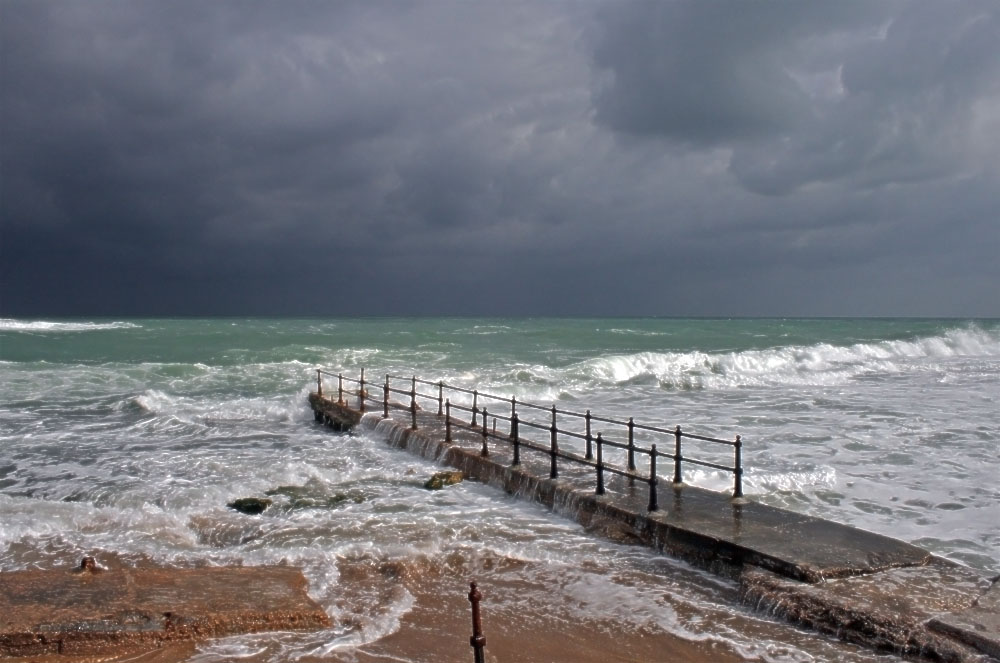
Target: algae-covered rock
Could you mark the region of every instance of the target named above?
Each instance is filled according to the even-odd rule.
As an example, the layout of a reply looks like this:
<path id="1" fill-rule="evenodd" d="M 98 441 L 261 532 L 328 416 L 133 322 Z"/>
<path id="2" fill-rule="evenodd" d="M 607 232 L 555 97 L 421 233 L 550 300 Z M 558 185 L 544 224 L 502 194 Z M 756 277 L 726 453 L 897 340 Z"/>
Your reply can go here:
<path id="1" fill-rule="evenodd" d="M 436 473 L 424 483 L 424 488 L 431 490 L 439 490 L 446 486 L 456 484 L 462 481 L 464 477 L 462 471 L 444 471 Z"/>
<path id="2" fill-rule="evenodd" d="M 324 486 L 310 482 L 303 486 L 285 485 L 266 491 L 265 495 L 270 497 L 287 498 L 287 502 L 280 499 L 278 506 L 287 509 L 295 510 L 300 509 L 331 509 L 347 503 L 359 504 L 365 501 L 365 496 L 360 491 L 351 490 L 329 494 Z"/>
<path id="3" fill-rule="evenodd" d="M 272 500 L 265 498 L 248 497 L 237 499 L 227 504 L 228 507 L 246 514 L 254 515 L 262 513 L 268 507 L 272 504 Z"/>

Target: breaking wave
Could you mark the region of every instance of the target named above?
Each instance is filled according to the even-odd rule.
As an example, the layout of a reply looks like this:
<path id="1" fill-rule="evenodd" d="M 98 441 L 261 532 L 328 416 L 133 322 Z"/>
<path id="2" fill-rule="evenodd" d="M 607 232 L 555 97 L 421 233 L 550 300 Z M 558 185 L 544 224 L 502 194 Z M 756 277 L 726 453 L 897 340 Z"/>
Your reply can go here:
<path id="1" fill-rule="evenodd" d="M 29 321 L 13 319 L 0 319 L 0 331 L 29 332 L 79 332 L 124 329 L 139 329 L 141 325 L 129 322 L 120 321 L 108 322 L 67 322 L 45 321 Z"/>
<path id="2" fill-rule="evenodd" d="M 657 379 L 665 388 L 696 389 L 770 385 L 774 384 L 823 385 L 841 384 L 866 374 L 903 372 L 934 361 L 966 357 L 1000 357 L 1000 333 L 969 327 L 947 331 L 940 335 L 910 340 L 895 340 L 840 346 L 824 343 L 805 346 L 787 346 L 727 353 L 685 352 L 645 352 L 601 357 L 584 361 L 564 369 L 574 377 L 590 382 L 621 385 Z"/>

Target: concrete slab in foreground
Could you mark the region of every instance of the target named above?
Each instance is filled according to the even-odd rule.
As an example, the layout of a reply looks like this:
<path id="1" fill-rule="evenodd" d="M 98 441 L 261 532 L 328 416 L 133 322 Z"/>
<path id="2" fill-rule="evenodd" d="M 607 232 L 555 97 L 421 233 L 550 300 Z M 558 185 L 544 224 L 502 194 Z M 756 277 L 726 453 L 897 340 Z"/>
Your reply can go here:
<path id="1" fill-rule="evenodd" d="M 951 636 L 988 654 L 1000 661 L 1000 579 L 995 579 L 990 589 L 976 600 L 972 606 L 960 612 L 939 616 L 930 622 L 931 628 Z"/>
<path id="2" fill-rule="evenodd" d="M 0 573 L 0 657 L 19 657 L 58 654 L 77 656 L 154 648 L 170 642 L 275 630 L 306 630 L 327 627 L 330 623 L 323 609 L 306 595 L 306 582 L 300 570 L 290 567 L 208 567 L 191 569 L 122 569 L 32 570 Z"/>

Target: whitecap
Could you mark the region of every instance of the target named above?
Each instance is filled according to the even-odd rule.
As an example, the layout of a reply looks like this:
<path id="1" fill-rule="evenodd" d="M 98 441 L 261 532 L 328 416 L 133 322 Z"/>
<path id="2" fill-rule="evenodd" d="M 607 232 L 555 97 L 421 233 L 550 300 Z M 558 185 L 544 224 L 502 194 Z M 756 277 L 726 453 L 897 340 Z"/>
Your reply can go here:
<path id="1" fill-rule="evenodd" d="M 122 321 L 107 322 L 63 321 L 30 321 L 14 319 L 0 319 L 0 331 L 25 332 L 79 332 L 124 329 L 138 329 L 143 327 L 134 323 Z"/>

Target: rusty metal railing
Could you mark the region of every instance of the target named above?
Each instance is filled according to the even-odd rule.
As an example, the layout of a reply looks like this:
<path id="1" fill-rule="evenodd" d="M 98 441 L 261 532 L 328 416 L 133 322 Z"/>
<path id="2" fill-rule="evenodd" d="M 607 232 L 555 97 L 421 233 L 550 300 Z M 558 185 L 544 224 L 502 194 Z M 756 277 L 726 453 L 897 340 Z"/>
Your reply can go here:
<path id="1" fill-rule="evenodd" d="M 637 423 L 631 418 L 624 420 L 595 415 L 588 409 L 584 413 L 521 401 L 466 388 L 409 376 L 385 374 L 381 388 L 382 398 L 372 396 L 376 390 L 366 379 L 364 367 L 358 380 L 317 368 L 317 393 L 323 394 L 323 375 L 337 378 L 338 404 L 356 404 L 363 413 L 367 402 L 381 405 L 383 418 L 388 418 L 391 410 L 409 411 L 411 429 L 418 429 L 417 411 L 421 409 L 418 401 L 435 403 L 438 416 L 445 418 L 446 442 L 452 442 L 452 427 L 456 425 L 478 431 L 482 436 L 481 456 L 489 456 L 489 439 L 511 445 L 513 454 L 512 465 L 520 465 L 522 450 L 548 455 L 550 479 L 559 477 L 559 460 L 592 467 L 596 475 L 596 494 L 604 494 L 606 473 L 646 482 L 649 486 L 649 511 L 657 511 L 657 460 L 664 457 L 673 463 L 672 484 L 682 486 L 684 467 L 691 465 L 733 473 L 733 499 L 743 498 L 742 440 L 740 434 L 729 440 L 686 432 L 679 425 L 669 428 Z M 732 448 L 732 466 L 689 455 L 684 441 Z M 584 456 L 560 449 L 560 438 L 584 441 Z M 654 442 L 647 447 L 640 444 L 639 436 L 669 441 L 673 447 L 672 451 L 660 451 Z M 548 434 L 548 444 L 543 444 L 521 434 L 525 427 Z M 605 456 L 609 448 L 625 452 L 622 466 L 607 462 Z M 637 471 L 636 455 L 648 457 L 648 473 L 643 475 Z M 471 406 L 455 402 L 445 394 L 471 396 Z M 594 424 L 616 427 L 610 435 L 604 430 L 594 434 Z M 567 421 L 583 422 L 583 430 L 567 428 Z M 436 393 L 419 392 L 418 388 L 432 387 Z M 489 411 L 489 405 L 494 403 L 504 411 Z M 503 421 L 505 430 L 497 431 L 497 421 Z M 393 401 L 393 394 L 404 397 L 404 401 Z M 460 418 L 457 413 L 465 413 L 467 418 Z M 400 382 L 404 382 L 408 388 L 400 388 Z"/>

